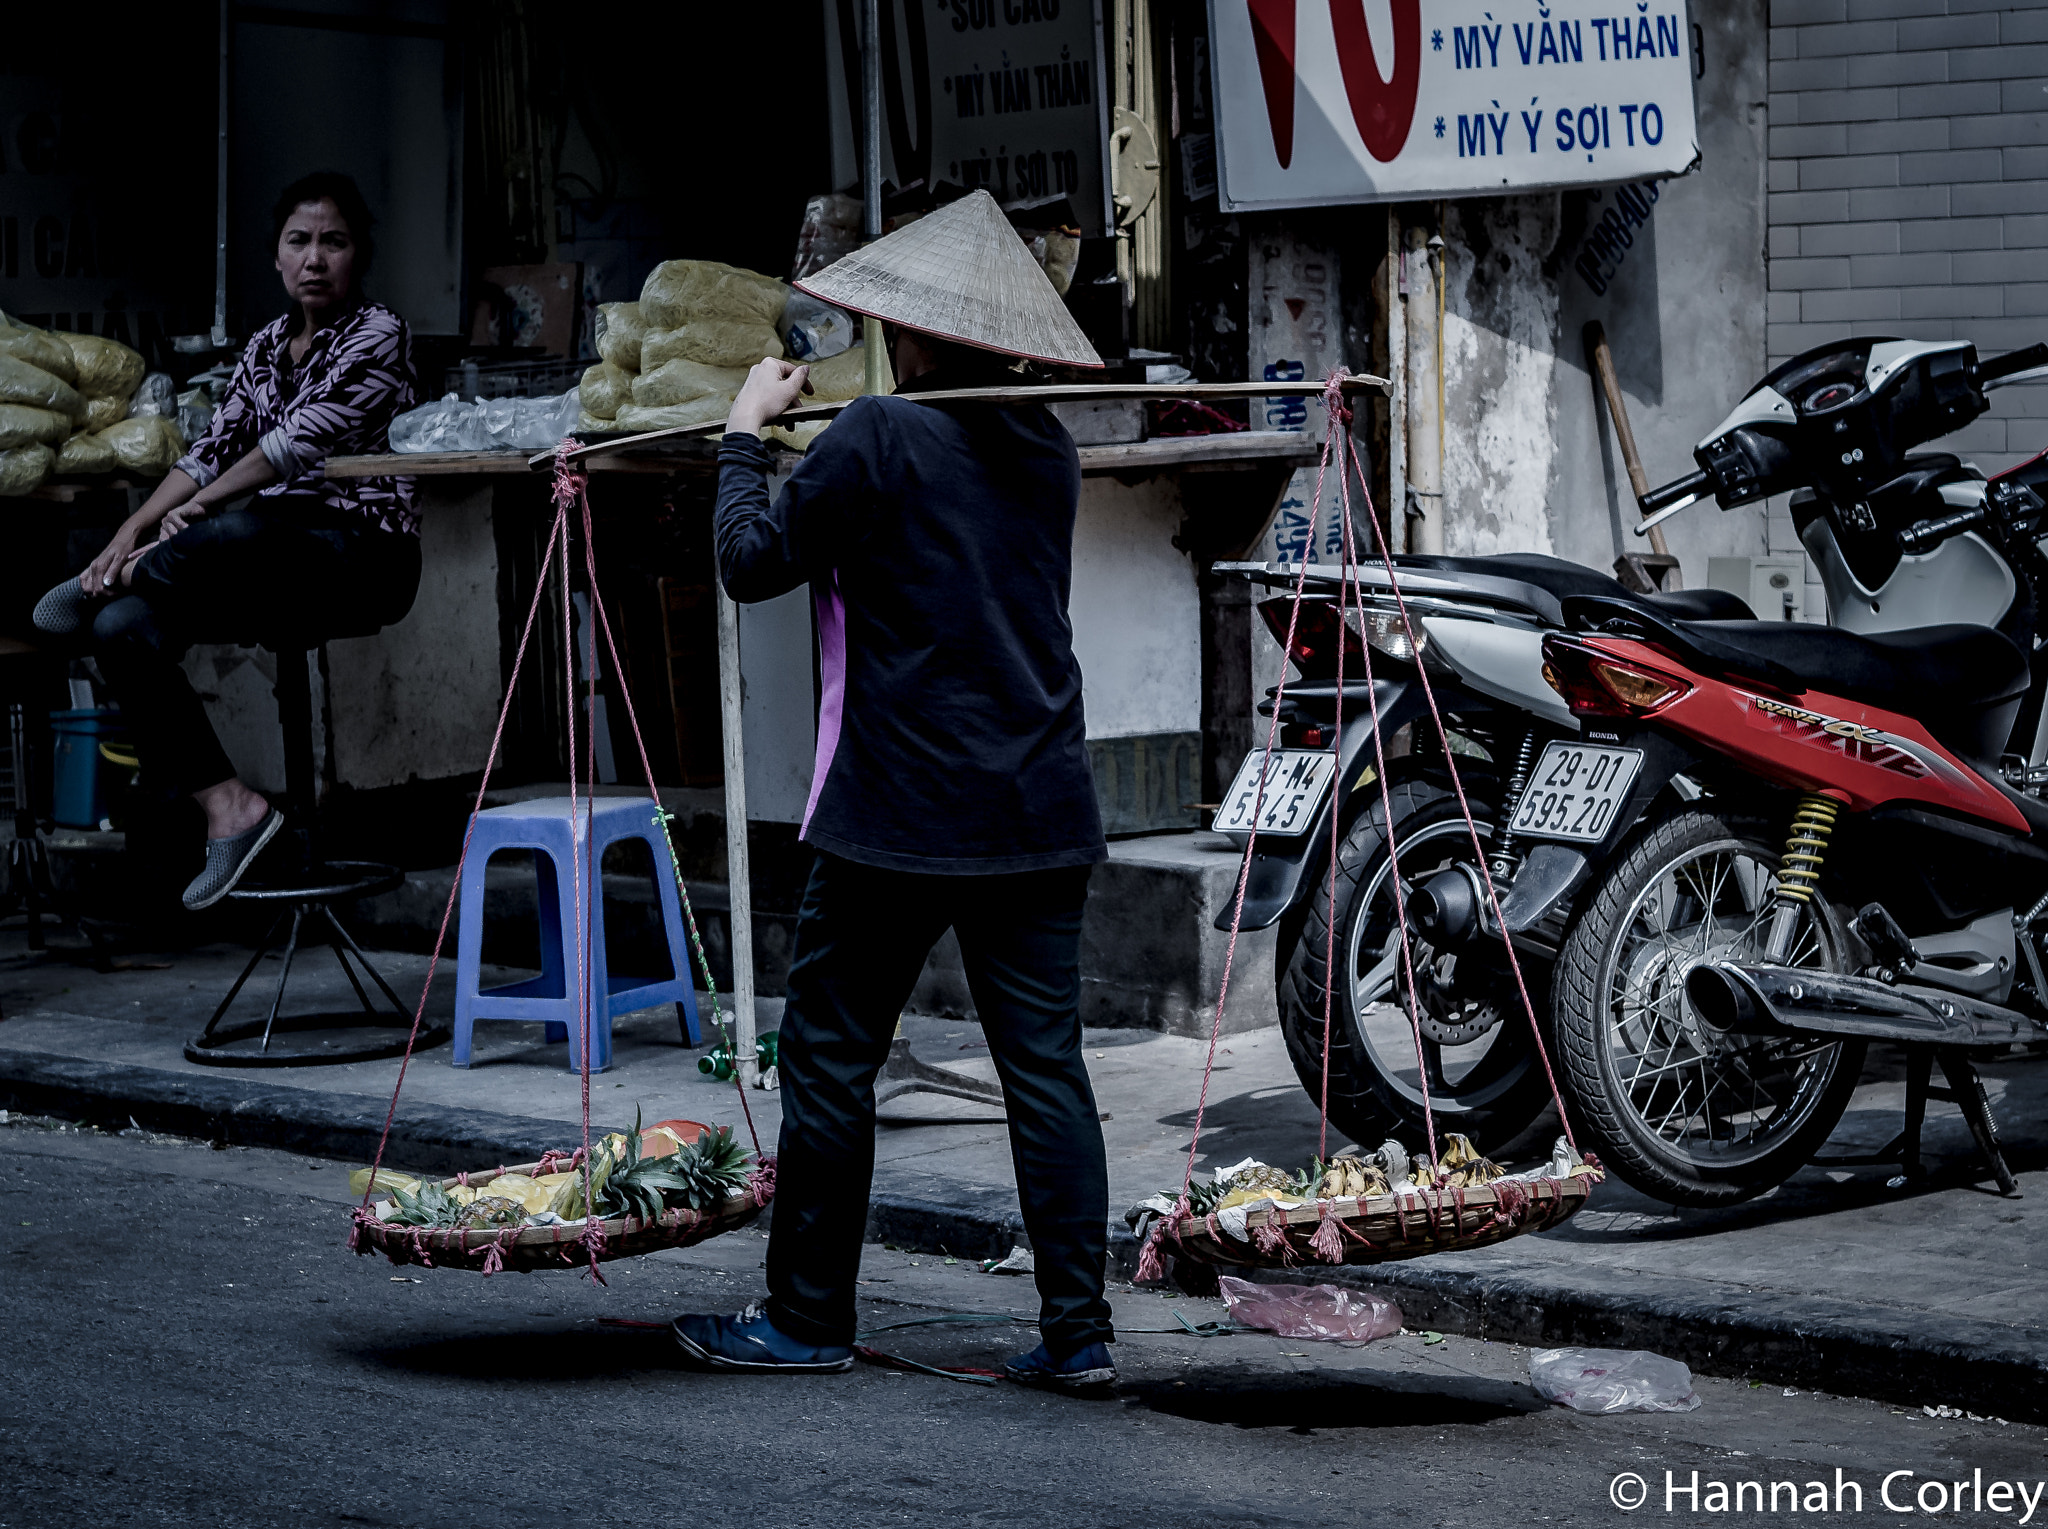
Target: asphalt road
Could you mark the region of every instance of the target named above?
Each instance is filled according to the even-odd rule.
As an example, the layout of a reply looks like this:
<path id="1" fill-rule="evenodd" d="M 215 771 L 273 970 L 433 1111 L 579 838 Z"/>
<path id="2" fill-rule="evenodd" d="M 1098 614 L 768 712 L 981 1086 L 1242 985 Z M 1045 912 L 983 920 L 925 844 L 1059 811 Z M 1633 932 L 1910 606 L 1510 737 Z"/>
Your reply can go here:
<path id="1" fill-rule="evenodd" d="M 1691 1414 L 1588 1417 L 1544 1406 L 1527 1387 L 1527 1349 L 1410 1333 L 1361 1349 L 1244 1334 L 1212 1339 L 1134 1331 L 1216 1319 L 1220 1305 L 1122 1288 L 1116 1292 L 1122 1380 L 1114 1399 L 1080 1400 L 870 1368 L 814 1379 L 707 1376 L 678 1368 L 665 1333 L 599 1326 L 599 1316 L 662 1320 L 682 1309 L 733 1309 L 760 1293 L 761 1236 L 747 1231 L 687 1252 L 608 1264 L 609 1289 L 575 1276 L 396 1271 L 344 1248 L 347 1165 L 131 1134 L 128 1139 L 16 1120 L 0 1131 L 0 1529 L 126 1525 L 289 1526 L 760 1525 L 1398 1525 L 1515 1526 L 1639 1521 L 1905 1523 L 1962 1517 L 1974 1524 L 2048 1524 L 2048 1434 L 2025 1425 L 1931 1417 L 1876 1403 L 1703 1378 Z M 1034 1304 L 1027 1283 L 930 1257 L 869 1249 L 863 1315 L 875 1326 L 953 1310 L 1026 1313 Z M 989 1366 L 1037 1341 L 1022 1325 L 892 1331 L 871 1341 L 926 1362 Z M 1609 1498 L 1621 1472 L 1642 1478 L 1649 1501 L 1625 1514 Z M 1780 1512 L 1756 1514 L 1751 1494 L 1777 1484 Z M 1716 1482 L 1748 1511 L 1713 1512 Z M 1813 1508 L 1812 1482 L 1826 1487 L 1829 1512 Z M 2021 1484 L 2001 1512 L 1997 1481 Z"/>

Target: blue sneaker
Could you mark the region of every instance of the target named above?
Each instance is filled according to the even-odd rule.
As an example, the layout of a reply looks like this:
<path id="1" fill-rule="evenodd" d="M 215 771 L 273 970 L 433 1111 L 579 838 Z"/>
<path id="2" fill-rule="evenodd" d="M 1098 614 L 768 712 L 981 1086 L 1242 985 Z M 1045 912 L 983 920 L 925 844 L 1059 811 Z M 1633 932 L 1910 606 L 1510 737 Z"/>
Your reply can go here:
<path id="1" fill-rule="evenodd" d="M 673 1336 L 688 1358 L 706 1368 L 729 1371 L 813 1373 L 845 1372 L 855 1364 L 850 1345 L 809 1345 L 778 1331 L 760 1304 L 752 1304 L 735 1316 L 685 1315 L 671 1322 Z"/>
<path id="2" fill-rule="evenodd" d="M 1117 1377 L 1115 1365 L 1104 1342 L 1094 1342 L 1062 1360 L 1055 1360 L 1043 1343 L 1030 1352 L 1006 1362 L 1003 1373 L 1011 1381 L 1036 1388 L 1075 1392 L 1103 1389 L 1113 1385 Z"/>

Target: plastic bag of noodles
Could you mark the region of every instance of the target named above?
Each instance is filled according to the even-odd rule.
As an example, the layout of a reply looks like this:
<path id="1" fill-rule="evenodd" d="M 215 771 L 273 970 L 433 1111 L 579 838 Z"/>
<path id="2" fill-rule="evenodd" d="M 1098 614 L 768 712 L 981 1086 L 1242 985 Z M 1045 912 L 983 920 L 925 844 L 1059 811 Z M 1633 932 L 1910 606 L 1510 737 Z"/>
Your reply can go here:
<path id="1" fill-rule="evenodd" d="M 633 403 L 642 407 L 663 407 L 688 403 L 695 399 L 715 394 L 728 398 L 734 397 L 746 380 L 746 369 L 707 365 L 680 358 L 667 361 L 634 379 L 631 390 Z"/>
<path id="2" fill-rule="evenodd" d="M 168 472 L 185 452 L 186 444 L 172 421 L 157 415 L 120 420 L 98 433 L 98 439 L 110 449 L 121 468 L 139 475 L 156 477 Z"/>
<path id="3" fill-rule="evenodd" d="M 641 346 L 648 327 L 642 314 L 640 304 L 636 302 L 599 303 L 595 327 L 595 346 L 601 359 L 628 371 L 641 371 Z"/>
<path id="4" fill-rule="evenodd" d="M 78 432 L 62 442 L 57 451 L 54 471 L 60 475 L 87 475 L 112 473 L 119 464 L 111 447 L 97 436 L 87 432 Z"/>
<path id="5" fill-rule="evenodd" d="M 128 399 L 134 395 L 146 369 L 144 358 L 134 349 L 115 341 L 87 334 L 59 332 L 59 337 L 72 353 L 77 369 L 77 387 L 81 393 L 92 396 Z"/>
<path id="6" fill-rule="evenodd" d="M 0 353 L 0 403 L 13 403 L 60 413 L 72 420 L 83 420 L 86 406 L 82 395 L 59 377 L 13 355 Z"/>
<path id="7" fill-rule="evenodd" d="M 640 298 L 640 313 L 649 329 L 672 329 L 694 319 L 716 318 L 776 325 L 790 291 L 787 286 L 776 279 L 714 261 L 674 260 L 660 263 L 646 278 Z"/>
<path id="8" fill-rule="evenodd" d="M 0 313 L 0 354 L 11 355 L 58 377 L 68 385 L 75 386 L 77 373 L 76 364 L 68 347 L 49 332 L 17 324 Z"/>
<path id="9" fill-rule="evenodd" d="M 49 446 L 37 443 L 0 451 L 0 497 L 26 495 L 40 485 L 49 475 L 55 460 L 55 454 Z"/>
<path id="10" fill-rule="evenodd" d="M 673 328 L 648 331 L 641 350 L 643 375 L 674 359 L 683 359 L 710 366 L 749 368 L 765 358 L 780 358 L 785 354 L 781 336 L 773 323 L 717 317 L 695 317 Z"/>
<path id="11" fill-rule="evenodd" d="M 86 410 L 80 427 L 87 432 L 98 432 L 126 417 L 129 404 L 127 399 L 115 397 L 89 397 L 84 400 Z"/>
<path id="12" fill-rule="evenodd" d="M 622 407 L 613 427 L 622 432 L 636 433 L 706 423 L 723 419 L 730 413 L 733 395 L 709 394 L 682 404 L 652 407 L 629 404 Z"/>
<path id="13" fill-rule="evenodd" d="M 856 345 L 848 350 L 810 365 L 808 378 L 812 393 L 805 401 L 841 401 L 861 396 L 865 386 L 866 351 L 864 345 Z M 883 373 L 884 391 L 894 390 L 893 374 L 885 359 Z"/>
<path id="14" fill-rule="evenodd" d="M 10 449 L 31 444 L 58 445 L 73 432 L 73 424 L 68 416 L 52 410 L 19 404 L 0 403 L 0 449 Z"/>
<path id="15" fill-rule="evenodd" d="M 586 370 L 578 387 L 582 409 L 592 415 L 604 419 L 615 417 L 620 407 L 631 402 L 634 374 L 610 362 L 600 362 Z"/>

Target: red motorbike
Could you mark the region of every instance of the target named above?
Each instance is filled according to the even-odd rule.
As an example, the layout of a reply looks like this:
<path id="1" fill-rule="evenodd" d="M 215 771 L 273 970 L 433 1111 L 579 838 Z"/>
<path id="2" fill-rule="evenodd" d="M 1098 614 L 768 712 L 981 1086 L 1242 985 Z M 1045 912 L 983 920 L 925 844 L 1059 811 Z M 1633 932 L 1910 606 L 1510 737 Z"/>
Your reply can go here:
<path id="1" fill-rule="evenodd" d="M 1908 1059 L 1907 1130 L 1886 1152 L 1851 1161 L 1896 1161 L 1916 1177 L 1921 1112 L 1930 1096 L 1959 1103 L 2000 1188 L 2015 1192 L 1974 1060 L 2012 1047 L 2048 1045 L 2048 803 L 2022 761 L 2003 755 L 2030 687 L 2029 656 L 1996 629 L 1956 626 L 1869 636 L 1819 626 L 1675 620 L 1651 607 L 1592 597 L 1564 602 L 1569 631 L 1544 638 L 1545 677 L 1580 721 L 1581 741 L 1534 781 L 1515 819 L 1612 819 L 1574 906 L 1552 981 L 1552 1014 L 1570 1107 L 1609 1165 L 1644 1192 L 1691 1206 L 1731 1203 L 1776 1185 L 1811 1159 L 1843 1116 L 1870 1040 L 1902 1043 Z M 2036 559 L 2048 512 L 2027 473 L 1992 485 L 1982 510 L 1911 528 L 1917 545 L 1975 528 Z"/>

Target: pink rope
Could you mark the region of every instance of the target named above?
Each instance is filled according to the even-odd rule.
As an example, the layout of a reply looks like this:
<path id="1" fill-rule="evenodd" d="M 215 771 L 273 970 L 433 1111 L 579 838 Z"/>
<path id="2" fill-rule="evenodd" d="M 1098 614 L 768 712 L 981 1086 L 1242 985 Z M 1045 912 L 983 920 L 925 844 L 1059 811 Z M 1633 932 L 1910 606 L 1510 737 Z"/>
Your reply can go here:
<path id="1" fill-rule="evenodd" d="M 1505 927 L 1491 874 L 1482 877 L 1495 926 L 1500 929 L 1516 985 L 1567 1141 L 1577 1150 L 1572 1130 L 1514 944 Z M 1475 855 L 1483 868 L 1485 857 L 1463 784 L 1449 745 L 1447 731 L 1426 667 L 1418 661 L 1416 666 Z M 1391 554 L 1376 515 L 1371 510 L 1370 491 L 1364 480 L 1363 466 L 1352 460 L 1369 513 L 1375 540 L 1404 629 L 1413 650 L 1420 653 L 1414 626 L 1394 570 Z M 1351 532 L 1348 507 L 1345 519 L 1347 543 Z M 1437 1156 L 1432 1129 L 1431 1152 L 1433 1162 Z M 1427 1107 L 1428 1083 L 1425 1074 L 1423 1092 Z"/>
<path id="2" fill-rule="evenodd" d="M 587 479 L 579 475 L 589 596 L 597 623 L 603 633 L 613 673 L 621 679 L 617 689 L 625 706 L 651 800 L 658 813 L 663 810 L 651 763 L 632 698 L 630 687 L 623 682 L 624 670 L 598 585 L 594 547 L 594 524 L 587 494 Z M 760 1139 L 750 1108 L 742 1069 L 735 1067 L 734 1080 L 757 1159 L 763 1156 Z M 715 988 L 711 983 L 707 960 L 705 974 L 713 1009 L 714 1024 L 722 1036 L 725 1031 Z M 678 896 L 694 933 L 694 916 L 686 890 L 678 880 Z"/>
<path id="3" fill-rule="evenodd" d="M 458 899 L 461 882 L 473 840 L 477 815 L 481 812 L 541 603 L 546 579 L 553 560 L 555 543 L 552 533 L 537 576 L 534 596 L 526 619 L 464 839 L 457 872 L 446 903 L 399 1070 L 361 1204 L 365 1211 L 376 1183 L 376 1169 L 381 1166 L 400 1095 Z M 564 452 L 578 450 L 579 443 L 568 437 L 559 449 Z M 562 524 L 567 513 L 557 499 L 557 525 Z"/>

